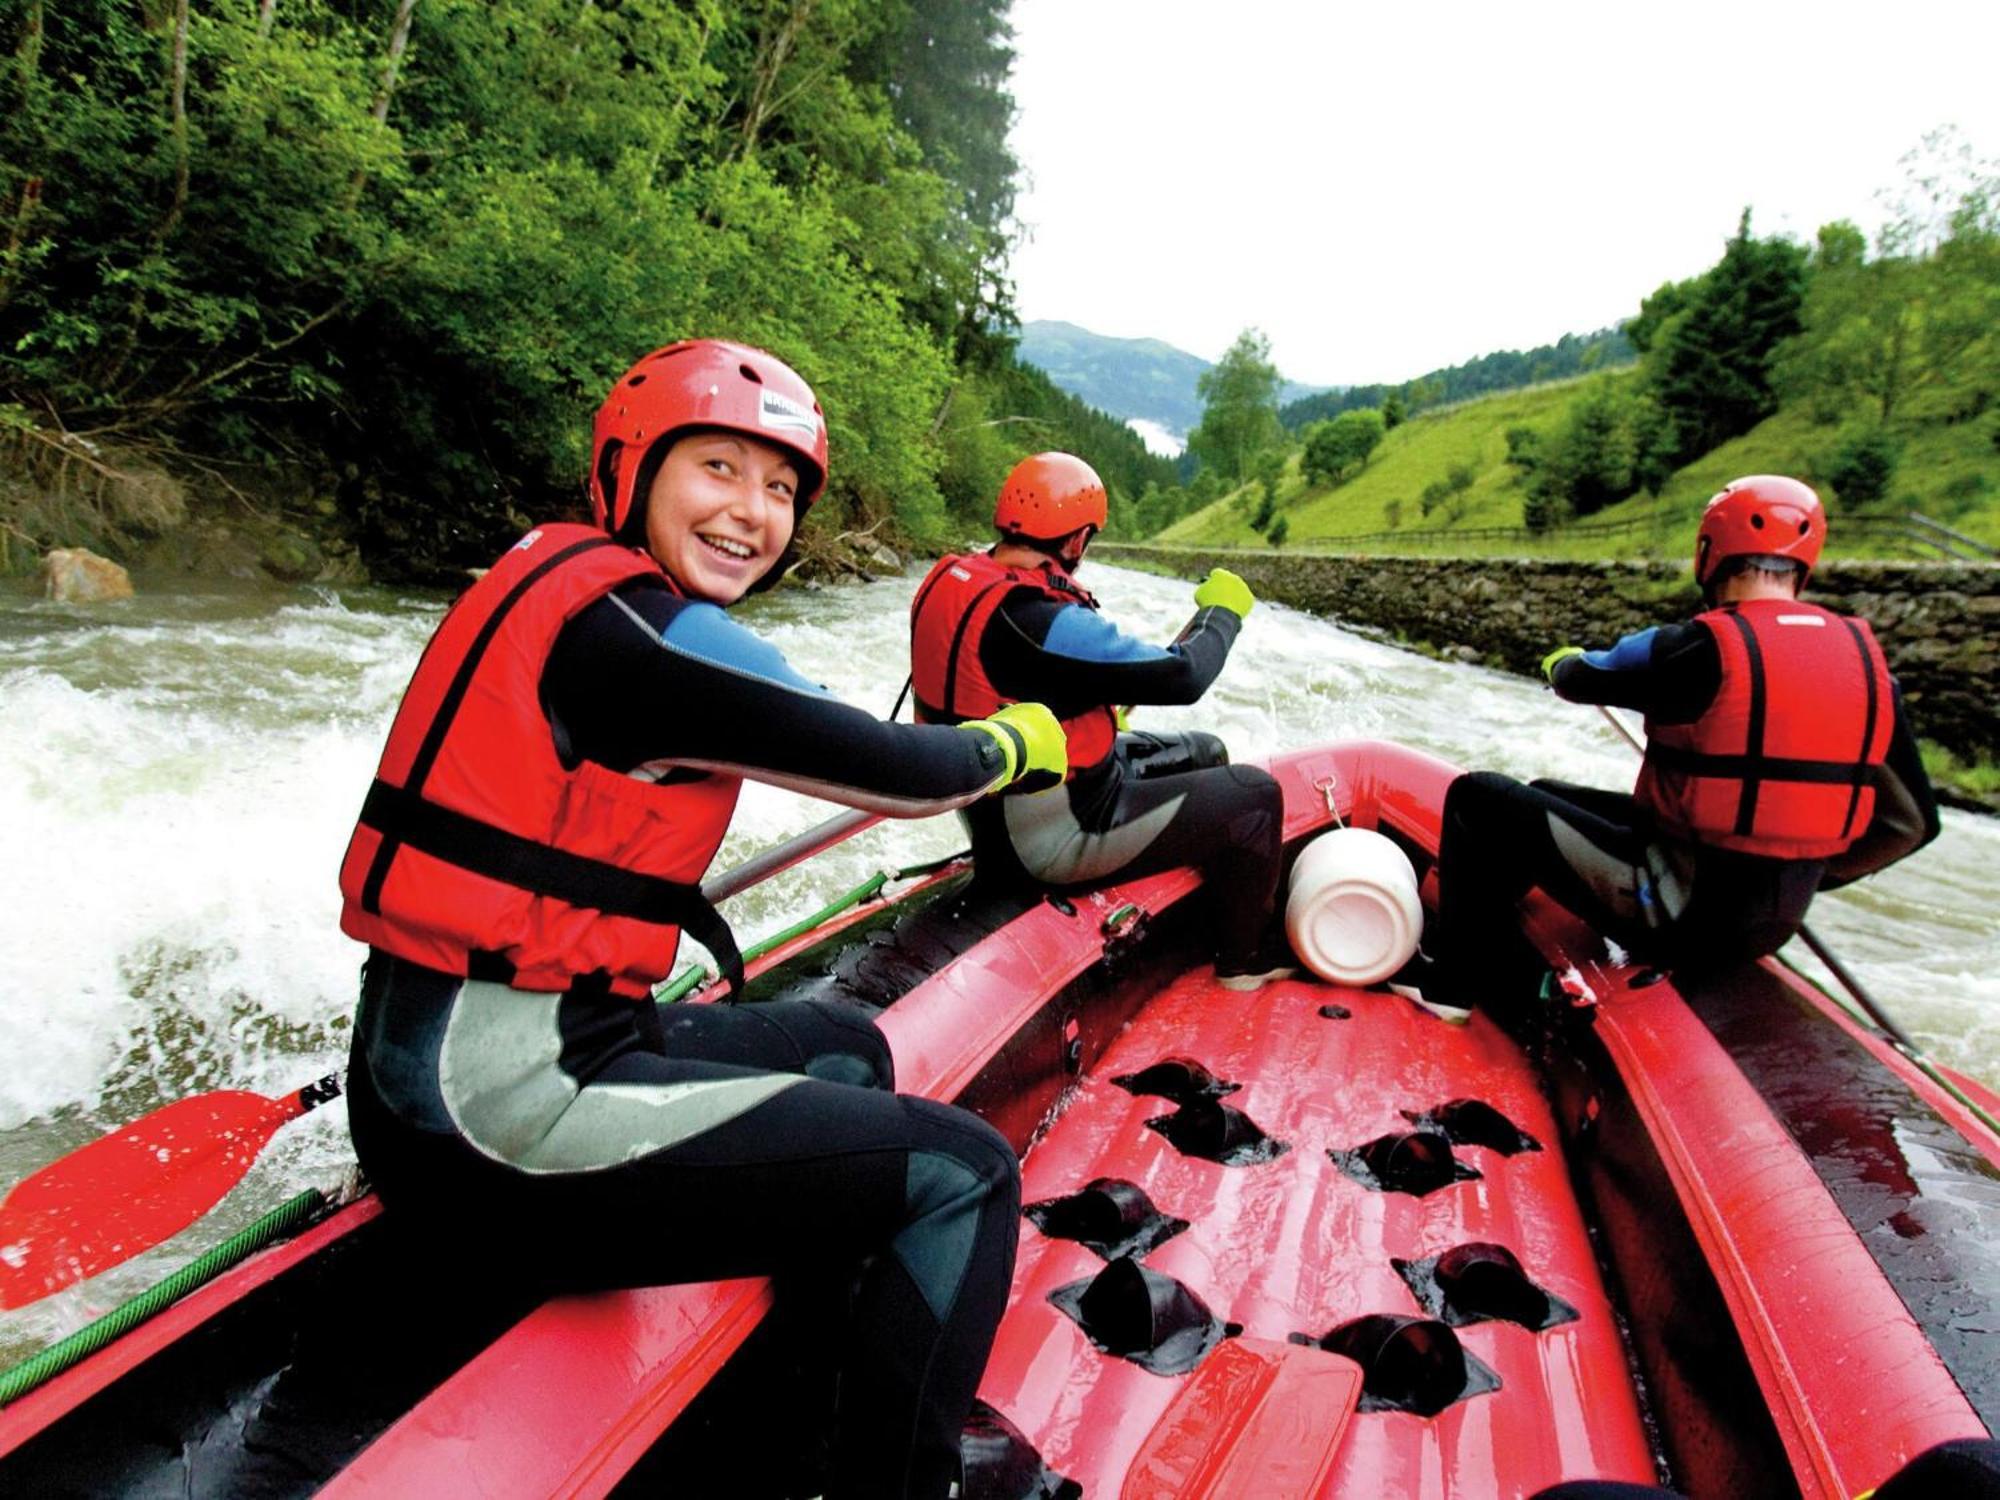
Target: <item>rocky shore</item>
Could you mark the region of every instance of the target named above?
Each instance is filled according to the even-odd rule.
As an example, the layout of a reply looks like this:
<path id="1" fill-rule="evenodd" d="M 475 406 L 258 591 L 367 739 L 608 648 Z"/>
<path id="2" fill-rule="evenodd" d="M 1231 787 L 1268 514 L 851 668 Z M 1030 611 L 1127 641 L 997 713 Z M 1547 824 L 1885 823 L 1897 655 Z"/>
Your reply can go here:
<path id="1" fill-rule="evenodd" d="M 1099 541 L 1092 558 L 1193 577 L 1216 565 L 1235 570 L 1263 597 L 1449 657 L 1534 676 L 1542 655 L 1559 643 L 1607 644 L 1625 633 L 1694 613 L 1700 602 L 1687 567 L 1661 563 L 1474 558 L 1446 559 L 1166 548 Z M 1864 616 L 1873 623 L 1901 685 L 1916 732 L 1966 760 L 2000 756 L 2000 565 L 1831 560 L 1815 572 L 1810 598 L 1829 608 Z"/>

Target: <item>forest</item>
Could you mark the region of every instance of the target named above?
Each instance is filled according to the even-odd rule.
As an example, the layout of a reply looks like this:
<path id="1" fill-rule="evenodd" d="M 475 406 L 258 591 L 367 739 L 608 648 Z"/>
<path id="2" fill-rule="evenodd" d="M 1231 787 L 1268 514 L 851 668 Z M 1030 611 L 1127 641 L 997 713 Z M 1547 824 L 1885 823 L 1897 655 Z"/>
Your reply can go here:
<path id="1" fill-rule="evenodd" d="M 1137 436 L 1019 360 L 1009 260 L 1016 236 L 1008 0 L 8 0 L 0 32 L 0 572 L 24 572 L 47 547 L 80 544 L 125 557 L 196 510 L 279 517 L 333 539 L 365 577 L 450 581 L 534 521 L 576 513 L 590 411 L 615 375 L 645 351 L 682 336 L 724 335 L 771 348 L 808 376 L 830 417 L 833 477 L 803 539 L 809 565 L 834 566 L 877 545 L 928 548 L 975 533 L 1008 466 L 1025 452 L 1064 447 L 1086 454 L 1110 484 L 1114 533 L 1150 536 L 1229 496 L 1267 542 L 1318 531 L 1306 512 L 1362 474 L 1396 428 L 1497 391 L 1571 378 L 1559 417 L 1507 431 L 1503 485 L 1455 458 L 1368 526 L 1496 518 L 1465 501 L 1504 488 L 1506 521 L 1545 534 L 1673 483 L 1673 475 L 1785 411 L 1813 432 L 1799 460 L 1840 506 L 1923 504 L 1974 527 L 2000 494 L 2000 199 L 1994 170 L 1948 133 L 1923 144 L 1880 231 L 1830 223 L 1811 244 L 1759 233 L 1747 208 L 1713 267 L 1644 294 L 1619 328 L 1480 357 L 1399 385 L 1365 385 L 1286 404 L 1262 334 L 1250 329 L 1202 380 L 1203 416 L 1180 462 L 1149 454 Z"/>
<path id="2" fill-rule="evenodd" d="M 590 413 L 615 375 L 645 351 L 680 337 L 722 334 L 769 348 L 807 374 L 829 415 L 833 479 L 807 540 L 809 554 L 853 537 L 936 544 L 977 518 L 1015 456 L 1041 447 L 1081 447 L 1121 490 L 1172 479 L 1172 465 L 1014 359 L 1007 262 L 1016 165 L 1008 151 L 1010 43 L 1003 0 L 11 0 L 0 40 L 0 528 L 14 566 L 46 546 L 90 542 L 115 554 L 172 519 L 184 493 L 292 511 L 343 533 L 379 578 L 442 578 L 484 562 L 530 521 L 576 511 Z"/>

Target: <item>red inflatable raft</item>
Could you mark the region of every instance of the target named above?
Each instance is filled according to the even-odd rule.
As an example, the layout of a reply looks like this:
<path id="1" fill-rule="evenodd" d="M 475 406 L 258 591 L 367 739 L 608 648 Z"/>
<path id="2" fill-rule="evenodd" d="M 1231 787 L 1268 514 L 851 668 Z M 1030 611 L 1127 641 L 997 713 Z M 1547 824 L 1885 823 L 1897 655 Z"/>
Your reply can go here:
<path id="1" fill-rule="evenodd" d="M 1981 1116 L 1992 1095 L 1918 1065 L 1774 961 L 1690 985 L 1615 961 L 1599 938 L 1538 897 L 1523 912 L 1545 982 L 1495 955 L 1493 1008 L 1457 1025 L 1392 992 L 1287 980 L 1248 997 L 1218 988 L 1201 955 L 1202 892 L 1190 872 L 1168 873 L 1067 900 L 985 892 L 952 866 L 894 901 L 872 900 L 790 941 L 760 967 L 751 995 L 826 995 L 880 1008 L 904 1088 L 979 1109 L 1023 1150 L 1027 1215 L 1012 1294 L 967 1445 L 970 1497 L 1513 1497 L 1571 1478 L 1671 1484 L 1689 1496 L 1853 1497 L 1948 1438 L 1988 1438 L 2000 1406 L 1999 1140 Z M 236 1268 L 0 1412 L 0 1494 L 365 1495 L 810 1494 L 815 1330 L 763 1283 L 748 1281 L 563 1298 L 537 1305 L 515 1288 L 465 1285 L 475 1246 L 442 1278 L 366 1197 Z M 1353 742 L 1278 759 L 1293 847 L 1339 819 L 1389 834 L 1428 872 L 1450 766 L 1393 745 Z"/>

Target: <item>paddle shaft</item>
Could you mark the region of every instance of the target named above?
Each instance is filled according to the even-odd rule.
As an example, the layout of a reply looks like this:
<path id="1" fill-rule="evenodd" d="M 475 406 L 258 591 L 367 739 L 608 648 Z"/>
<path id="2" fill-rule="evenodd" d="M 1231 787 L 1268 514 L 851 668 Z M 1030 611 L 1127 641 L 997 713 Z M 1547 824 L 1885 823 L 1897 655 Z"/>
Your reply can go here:
<path id="1" fill-rule="evenodd" d="M 1920 1052 L 1918 1045 L 1872 997 L 1860 982 L 1806 924 L 1800 923 L 1798 935 L 1812 953 L 1825 965 L 1872 1021 L 1905 1052 L 1914 1056 Z M 1637 753 L 1644 755 L 1645 745 L 1608 705 L 1598 704 L 1599 711 Z"/>
<path id="2" fill-rule="evenodd" d="M 702 883 L 702 894 L 710 903 L 718 903 L 882 821 L 885 815 L 860 809 L 848 809 Z"/>

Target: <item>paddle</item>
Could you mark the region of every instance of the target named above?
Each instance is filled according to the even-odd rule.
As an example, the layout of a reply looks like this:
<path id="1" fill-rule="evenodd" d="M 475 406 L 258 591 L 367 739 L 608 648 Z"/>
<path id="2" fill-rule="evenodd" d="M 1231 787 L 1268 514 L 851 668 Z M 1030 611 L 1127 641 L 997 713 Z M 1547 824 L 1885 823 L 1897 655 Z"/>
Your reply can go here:
<path id="1" fill-rule="evenodd" d="M 1844 987 L 1871 1020 L 1908 1055 L 1918 1058 L 1921 1048 L 1868 993 L 1856 978 L 1806 924 L 1800 923 L 1798 936 Z M 1645 745 L 1608 705 L 1596 705 L 1605 718 L 1633 749 L 1644 756 Z"/>
<path id="2" fill-rule="evenodd" d="M 219 1090 L 172 1103 L 51 1163 L 16 1184 L 0 1204 L 0 1308 L 15 1309 L 121 1263 L 168 1239 L 209 1211 L 244 1175 L 279 1126 L 340 1095 L 339 1076 L 329 1075 L 295 1092 L 274 1098 L 239 1090 Z"/>
<path id="3" fill-rule="evenodd" d="M 129 1260 L 171 1237 L 210 1211 L 241 1180 L 279 1126 L 340 1095 L 340 1076 L 331 1074 L 293 1093 L 272 1098 L 243 1090 L 219 1090 L 171 1103 L 38 1169 L 0 1199 L 0 1310 L 20 1307 Z M 881 814 L 849 809 L 711 879 L 702 888 L 711 901 L 719 901 L 881 821 Z"/>

